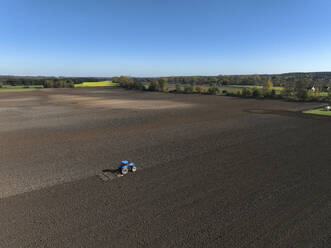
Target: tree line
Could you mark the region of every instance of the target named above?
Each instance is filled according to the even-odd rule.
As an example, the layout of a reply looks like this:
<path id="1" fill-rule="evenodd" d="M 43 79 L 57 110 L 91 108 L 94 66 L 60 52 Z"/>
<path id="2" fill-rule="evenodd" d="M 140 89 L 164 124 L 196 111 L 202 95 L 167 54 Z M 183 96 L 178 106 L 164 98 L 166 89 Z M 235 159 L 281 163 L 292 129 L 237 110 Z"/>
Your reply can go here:
<path id="1" fill-rule="evenodd" d="M 71 81 L 74 84 L 79 84 L 85 82 L 91 82 L 104 81 L 111 80 L 111 78 L 101 77 L 46 77 L 14 76 L 0 76 L 0 85 L 21 86 L 47 85 L 45 86 L 47 87 L 53 85 L 57 87 L 61 85 L 63 86 L 67 86 L 67 84 L 71 85 Z M 69 83 L 64 83 L 64 81 L 66 81 Z"/>
<path id="2" fill-rule="evenodd" d="M 274 86 L 287 87 L 293 87 L 300 82 L 305 87 L 310 87 L 314 86 L 321 91 L 326 91 L 328 87 L 331 87 L 331 72 L 313 72 L 311 73 L 296 73 L 274 74 L 269 75 L 265 74 L 247 75 L 228 75 L 206 76 L 189 76 L 157 77 L 125 77 L 124 76 L 124 81 L 130 81 L 122 84 L 127 84 L 128 88 L 132 87 L 141 89 L 147 85 L 151 85 L 151 90 L 164 90 L 165 79 L 167 80 L 166 84 L 177 85 L 183 85 L 183 90 L 190 91 L 190 86 L 207 86 L 209 87 L 231 85 L 253 85 L 260 86 L 271 80 Z M 60 82 L 66 80 L 78 84 L 84 82 L 92 82 L 112 80 L 114 82 L 120 82 L 123 78 L 123 77 L 38 77 L 4 76 L 0 76 L 0 85 L 46 85 L 46 87 L 53 84 L 56 88 L 60 85 L 66 86 L 68 85 Z"/>
<path id="3" fill-rule="evenodd" d="M 213 81 L 208 84 L 197 83 L 200 81 L 193 81 L 190 83 L 175 83 L 175 89 L 169 90 L 168 88 L 169 78 L 153 78 L 153 80 L 147 81 L 139 81 L 134 78 L 123 76 L 113 78 L 113 82 L 118 83 L 122 87 L 128 89 L 132 89 L 150 91 L 193 94 L 195 93 L 200 94 L 222 95 L 242 97 L 249 98 L 247 97 L 263 99 L 264 98 L 274 99 L 279 98 L 288 99 L 298 101 L 308 101 L 312 100 L 319 101 L 331 101 L 331 87 L 322 85 L 320 88 L 316 87 L 312 88 L 310 83 L 298 78 L 293 79 L 289 82 L 283 83 L 280 92 L 276 92 L 274 88 L 275 85 L 271 77 L 267 78 L 263 81 L 259 81 L 259 84 L 240 84 L 241 87 L 235 92 L 226 90 L 224 90 L 229 88 L 223 87 L 222 91 L 219 83 Z M 325 94 L 321 94 L 318 92 L 328 92 Z"/>
<path id="4" fill-rule="evenodd" d="M 207 76 L 188 76 L 166 77 L 169 84 L 181 84 L 185 85 L 187 84 L 204 85 L 208 85 L 210 86 L 215 85 L 219 86 L 230 85 L 264 85 L 268 80 L 272 80 L 274 86 L 284 87 L 289 84 L 293 84 L 298 81 L 302 82 L 306 87 L 311 86 L 322 88 L 322 87 L 331 86 L 331 72 L 318 72 L 314 73 L 292 73 L 269 75 L 270 74 L 242 75 L 229 75 Z M 138 83 L 149 84 L 156 80 L 160 80 L 162 78 L 138 77 L 132 77 L 133 82 Z M 116 80 L 118 77 L 115 77 Z"/>
<path id="5" fill-rule="evenodd" d="M 158 79 L 154 78 L 151 82 L 145 82 L 147 81 L 142 82 L 136 81 L 132 78 L 125 76 L 118 77 L 113 78 L 113 82 L 118 83 L 120 87 L 127 89 L 132 89 L 150 91 L 165 92 L 180 93 L 191 94 L 195 93 L 202 94 L 211 94 L 215 95 L 220 93 L 220 91 L 216 85 L 211 86 L 207 89 L 200 85 L 196 85 L 195 83 L 187 84 L 183 85 L 177 82 L 174 90 L 169 91 L 168 87 L 169 79 L 167 78 L 162 78 Z"/>
<path id="6" fill-rule="evenodd" d="M 43 85 L 44 88 L 74 88 L 74 81 L 71 79 L 48 79 L 44 81 L 42 85 Z"/>

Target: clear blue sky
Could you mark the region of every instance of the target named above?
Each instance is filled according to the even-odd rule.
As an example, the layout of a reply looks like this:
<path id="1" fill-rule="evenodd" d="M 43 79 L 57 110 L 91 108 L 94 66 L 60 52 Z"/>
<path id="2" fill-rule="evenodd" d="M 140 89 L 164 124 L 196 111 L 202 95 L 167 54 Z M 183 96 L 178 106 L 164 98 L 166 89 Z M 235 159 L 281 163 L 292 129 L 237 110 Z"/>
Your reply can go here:
<path id="1" fill-rule="evenodd" d="M 113 76 L 120 75 L 143 76 L 197 75 L 276 73 L 298 71 L 331 71 L 331 0 L 171 0 L 2 0 L 0 6 L 0 74 L 74 76 Z"/>

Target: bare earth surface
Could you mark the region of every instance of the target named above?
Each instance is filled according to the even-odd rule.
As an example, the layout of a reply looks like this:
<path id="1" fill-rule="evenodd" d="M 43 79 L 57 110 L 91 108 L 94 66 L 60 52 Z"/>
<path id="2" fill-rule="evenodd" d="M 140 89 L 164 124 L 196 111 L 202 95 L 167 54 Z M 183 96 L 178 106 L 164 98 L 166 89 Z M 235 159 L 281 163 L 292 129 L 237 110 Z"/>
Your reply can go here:
<path id="1" fill-rule="evenodd" d="M 290 103 L 281 101 L 244 99 L 225 97 L 135 92 L 118 89 L 82 89 L 56 89 L 0 94 L 0 247 L 308 247 L 331 247 L 331 118 L 327 117 L 300 114 L 300 110 L 307 109 L 317 104 Z M 109 172 L 123 159 L 134 160 L 138 166 L 138 172 L 121 178 Z"/>

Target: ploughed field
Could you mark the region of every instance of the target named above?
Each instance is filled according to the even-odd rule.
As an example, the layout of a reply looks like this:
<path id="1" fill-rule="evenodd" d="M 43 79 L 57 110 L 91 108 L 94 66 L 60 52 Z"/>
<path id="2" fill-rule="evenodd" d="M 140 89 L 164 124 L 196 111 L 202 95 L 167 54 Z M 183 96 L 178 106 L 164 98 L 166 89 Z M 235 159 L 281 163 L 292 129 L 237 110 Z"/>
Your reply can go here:
<path id="1" fill-rule="evenodd" d="M 302 114 L 302 110 L 318 105 L 267 100 L 244 99 L 216 96 L 184 95 L 129 91 L 109 88 L 80 88 L 76 89 L 48 89 L 35 91 L 0 93 L 0 247 L 331 247 L 331 117 Z M 139 170 L 134 174 L 118 177 L 101 172 L 116 168 L 119 162 L 124 159 L 135 161 Z"/>

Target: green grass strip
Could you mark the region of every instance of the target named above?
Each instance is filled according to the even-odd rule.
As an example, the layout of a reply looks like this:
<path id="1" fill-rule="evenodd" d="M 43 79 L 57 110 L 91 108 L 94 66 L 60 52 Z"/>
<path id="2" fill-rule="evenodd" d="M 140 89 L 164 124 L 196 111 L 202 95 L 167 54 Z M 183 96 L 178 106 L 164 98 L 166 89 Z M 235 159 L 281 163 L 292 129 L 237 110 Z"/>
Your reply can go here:
<path id="1" fill-rule="evenodd" d="M 325 109 L 321 108 L 322 109 L 317 109 L 305 111 L 302 113 L 309 114 L 314 114 L 318 115 L 331 116 L 331 111 L 326 111 Z"/>

